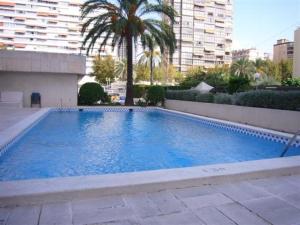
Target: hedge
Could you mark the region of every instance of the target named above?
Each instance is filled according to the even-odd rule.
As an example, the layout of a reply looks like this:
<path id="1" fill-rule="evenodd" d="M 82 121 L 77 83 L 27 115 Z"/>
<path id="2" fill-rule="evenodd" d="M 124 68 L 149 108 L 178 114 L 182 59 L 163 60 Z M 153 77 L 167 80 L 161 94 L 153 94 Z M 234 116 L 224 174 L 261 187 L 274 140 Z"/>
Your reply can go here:
<path id="1" fill-rule="evenodd" d="M 133 85 L 133 92 L 134 98 L 140 98 L 145 97 L 146 94 L 148 89 L 149 89 L 149 86 L 145 85 Z"/>
<path id="2" fill-rule="evenodd" d="M 215 95 L 214 98 L 214 103 L 221 104 L 233 104 L 234 98 L 233 100 L 233 96 L 229 94 L 219 93 Z"/>
<path id="3" fill-rule="evenodd" d="M 262 90 L 259 90 L 255 91 L 250 91 L 236 94 L 235 97 L 235 104 L 237 105 L 253 107 L 270 108 L 278 109 L 293 110 L 300 110 L 300 91 L 278 91 Z"/>
<path id="4" fill-rule="evenodd" d="M 218 94 L 214 95 L 210 93 L 204 94 L 194 90 L 189 90 L 181 91 L 166 91 L 166 99 L 180 100 L 189 101 L 208 102 L 212 102 L 220 104 L 232 104 L 236 105 L 252 107 L 269 108 L 287 110 L 300 110 L 300 91 L 283 91 L 261 90 L 257 90 L 237 93 L 233 95 L 225 94 Z"/>
<path id="5" fill-rule="evenodd" d="M 180 100 L 189 101 L 208 102 L 213 102 L 213 94 L 211 93 L 202 93 L 196 90 L 175 90 L 173 91 L 167 91 L 166 94 L 166 98 L 169 99 Z"/>
<path id="6" fill-rule="evenodd" d="M 149 105 L 157 105 L 159 103 L 164 103 L 165 95 L 165 91 L 164 87 L 155 85 L 154 86 L 150 86 L 147 92 L 147 94 L 146 99 Z"/>

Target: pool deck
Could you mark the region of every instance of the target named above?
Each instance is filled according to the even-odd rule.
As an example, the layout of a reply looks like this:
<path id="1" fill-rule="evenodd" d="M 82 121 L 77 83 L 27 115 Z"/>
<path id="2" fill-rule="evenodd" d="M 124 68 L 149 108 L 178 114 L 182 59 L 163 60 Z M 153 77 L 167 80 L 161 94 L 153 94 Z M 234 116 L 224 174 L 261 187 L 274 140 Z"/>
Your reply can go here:
<path id="1" fill-rule="evenodd" d="M 169 189 L 153 192 L 144 192 L 132 194 L 106 196 L 95 198 L 86 198 L 70 201 L 45 203 L 43 204 L 21 205 L 13 207 L 4 207 L 0 208 L 0 224 L 11 225 L 84 225 L 195 225 L 268 225 L 272 224 L 277 225 L 300 225 L 300 175 L 295 175 L 245 181 L 234 183 L 227 183 L 220 185 L 211 185 L 178 189 Z"/>
<path id="2" fill-rule="evenodd" d="M 170 187 L 152 191 L 138 190 L 132 193 L 114 194 L 108 194 L 104 196 L 86 196 L 82 194 L 73 199 L 63 200 L 59 198 L 46 199 L 41 203 L 22 203 L 5 205 L 0 203 L 0 225 L 84 225 L 199 225 L 225 225 L 229 224 L 252 225 L 268 224 L 281 225 L 300 225 L 300 172 L 290 176 L 275 176 L 259 179 L 247 179 L 240 181 L 233 181 L 225 177 L 222 184 L 210 185 L 189 185 L 194 187 L 174 188 Z M 16 125 L 20 120 L 25 119 L 35 113 L 37 108 L 30 113 L 30 109 L 6 109 L 4 118 L 0 108 L 0 130 Z M 43 184 L 47 187 L 47 181 Z"/>
<path id="3" fill-rule="evenodd" d="M 0 131 L 2 131 L 6 129 L 11 126 L 15 125 L 18 122 L 38 111 L 40 110 L 37 108 L 18 108 L 4 107 L 0 107 Z"/>

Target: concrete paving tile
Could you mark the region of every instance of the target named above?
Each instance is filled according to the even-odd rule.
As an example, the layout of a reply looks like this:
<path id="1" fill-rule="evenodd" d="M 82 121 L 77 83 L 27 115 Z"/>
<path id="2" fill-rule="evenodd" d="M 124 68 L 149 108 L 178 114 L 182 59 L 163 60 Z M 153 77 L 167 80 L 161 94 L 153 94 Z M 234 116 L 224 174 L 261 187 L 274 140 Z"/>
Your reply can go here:
<path id="1" fill-rule="evenodd" d="M 290 204 L 298 208 L 299 210 L 300 208 L 300 191 L 299 189 L 299 193 L 296 193 L 280 197 Z"/>
<path id="2" fill-rule="evenodd" d="M 187 198 L 183 198 L 182 200 L 186 205 L 188 207 L 192 209 L 197 209 L 210 206 L 216 206 L 230 203 L 234 202 L 231 199 L 220 193 L 215 193 L 217 194 L 212 194 L 194 197 Z"/>
<path id="3" fill-rule="evenodd" d="M 209 194 L 216 193 L 216 191 L 214 188 L 214 186 L 202 186 L 200 187 L 191 187 L 187 188 L 173 189 L 170 190 L 173 194 L 179 198 L 193 197 L 198 196 L 205 195 Z"/>
<path id="4" fill-rule="evenodd" d="M 70 202 L 66 202 L 64 203 L 56 203 L 46 204 L 42 206 L 42 210 L 41 212 L 39 225 L 72 225 L 72 215 L 71 204 Z"/>
<path id="5" fill-rule="evenodd" d="M 147 218 L 139 219 L 138 221 L 140 225 L 161 225 L 161 223 L 156 219 L 158 218 L 153 217 L 149 217 Z"/>
<path id="6" fill-rule="evenodd" d="M 300 210 L 296 208 L 284 201 L 278 198 L 274 197 L 268 197 L 270 198 L 259 199 L 247 201 L 242 203 L 245 206 L 263 218 L 275 225 L 293 225 L 299 222 L 300 220 Z"/>
<path id="7" fill-rule="evenodd" d="M 176 198 L 175 197 L 175 196 L 168 191 L 160 191 L 158 192 L 148 193 L 149 198 L 154 202 L 161 213 L 162 214 L 166 214 L 177 213 L 182 211 L 186 209 L 186 208 L 181 201 Z"/>
<path id="8" fill-rule="evenodd" d="M 279 195 L 282 196 L 291 194 L 299 192 L 299 187 L 288 181 L 289 180 L 288 178 L 290 177 L 284 177 L 278 177 L 274 178 L 262 179 L 250 181 L 249 182 L 255 186 L 262 188 L 262 189 L 275 195 Z"/>
<path id="9" fill-rule="evenodd" d="M 141 224 L 134 220 L 120 220 L 118 221 L 113 221 L 101 223 L 87 224 L 88 225 L 139 225 Z"/>
<path id="10" fill-rule="evenodd" d="M 160 213 L 159 209 L 158 208 L 150 199 L 147 194 L 148 193 L 140 193 L 138 194 L 127 195 L 123 197 L 127 205 L 131 207 L 138 217 L 144 218 L 159 215 Z"/>
<path id="11" fill-rule="evenodd" d="M 184 213 L 180 213 L 165 215 L 157 217 L 158 222 L 162 225 L 205 225 L 205 223 L 199 219 L 196 215 L 190 212 L 182 212 Z"/>
<path id="12" fill-rule="evenodd" d="M 226 205 L 218 206 L 217 209 L 219 210 L 226 216 L 236 223 L 240 225 L 266 225 L 266 224 L 270 225 L 270 223 L 266 221 L 254 214 L 249 211 L 248 209 L 241 205 L 237 203 L 231 203 Z"/>
<path id="13" fill-rule="evenodd" d="M 105 196 L 107 197 L 103 197 L 94 199 L 88 199 L 73 201 L 72 204 L 72 210 L 76 212 L 76 211 L 85 210 L 89 210 L 93 211 L 107 208 L 120 207 L 124 206 L 125 204 L 123 200 L 122 196 Z"/>
<path id="14" fill-rule="evenodd" d="M 195 211 L 195 212 L 201 220 L 205 222 L 205 224 L 210 225 L 235 225 L 235 223 L 214 207 L 205 207 L 207 208 L 203 208 L 196 210 Z"/>
<path id="15" fill-rule="evenodd" d="M 7 207 L 2 207 L 4 208 L 0 208 L 0 225 L 5 225 L 10 212 L 11 212 L 12 209 Z"/>
<path id="16" fill-rule="evenodd" d="M 120 221 L 125 220 L 134 219 L 134 213 L 131 208 L 125 207 L 117 207 L 115 208 L 106 208 L 93 210 L 85 209 L 81 208 L 80 210 L 76 209 L 78 210 L 73 211 L 73 224 L 76 225 L 95 224 L 99 223 L 100 224 L 105 222 Z"/>
<path id="17" fill-rule="evenodd" d="M 300 175 L 295 175 L 291 176 L 288 176 L 287 179 L 288 182 L 291 183 L 296 186 L 300 188 Z"/>
<path id="18" fill-rule="evenodd" d="M 41 207 L 39 206 L 19 206 L 21 207 L 17 207 L 12 210 L 8 218 L 6 225 L 37 225 L 38 223 Z"/>
<path id="19" fill-rule="evenodd" d="M 265 197 L 267 197 L 271 195 L 270 193 L 247 182 L 238 182 L 240 183 L 225 184 L 216 186 L 216 191 L 217 189 L 220 193 L 224 193 L 227 196 L 236 201 L 242 201 L 260 198 Z"/>

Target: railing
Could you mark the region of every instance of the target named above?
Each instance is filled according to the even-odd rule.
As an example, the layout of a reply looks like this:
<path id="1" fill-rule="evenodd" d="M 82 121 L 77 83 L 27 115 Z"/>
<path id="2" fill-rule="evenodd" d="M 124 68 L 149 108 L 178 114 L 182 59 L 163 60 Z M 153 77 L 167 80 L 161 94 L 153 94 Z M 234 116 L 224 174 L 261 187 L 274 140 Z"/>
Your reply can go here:
<path id="1" fill-rule="evenodd" d="M 280 156 L 280 157 L 284 157 L 287 152 L 294 142 L 295 140 L 296 142 L 297 136 L 298 136 L 300 135 L 300 131 L 299 129 L 289 141 L 285 147 L 281 155 Z"/>

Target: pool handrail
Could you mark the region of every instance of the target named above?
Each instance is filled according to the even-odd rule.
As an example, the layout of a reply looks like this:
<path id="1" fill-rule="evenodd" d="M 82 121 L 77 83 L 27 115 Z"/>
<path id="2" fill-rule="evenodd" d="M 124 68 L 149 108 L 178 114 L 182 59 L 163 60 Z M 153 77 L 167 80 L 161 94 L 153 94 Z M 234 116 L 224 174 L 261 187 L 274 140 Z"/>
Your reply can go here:
<path id="1" fill-rule="evenodd" d="M 300 129 L 296 132 L 295 133 L 288 142 L 283 151 L 281 155 L 280 156 L 280 157 L 284 157 L 287 152 L 293 143 L 296 139 L 299 134 L 300 136 Z"/>

